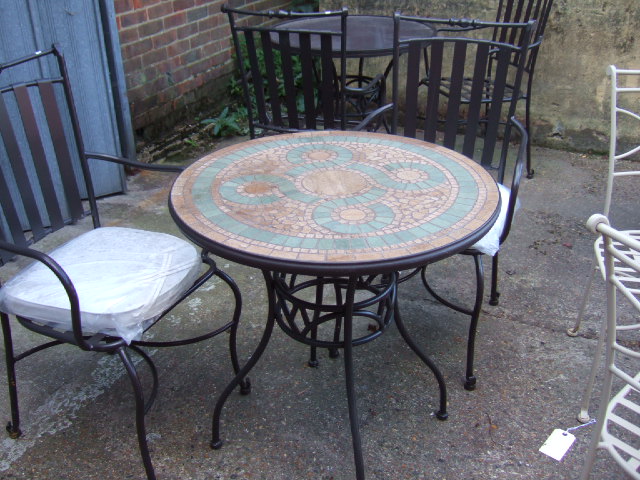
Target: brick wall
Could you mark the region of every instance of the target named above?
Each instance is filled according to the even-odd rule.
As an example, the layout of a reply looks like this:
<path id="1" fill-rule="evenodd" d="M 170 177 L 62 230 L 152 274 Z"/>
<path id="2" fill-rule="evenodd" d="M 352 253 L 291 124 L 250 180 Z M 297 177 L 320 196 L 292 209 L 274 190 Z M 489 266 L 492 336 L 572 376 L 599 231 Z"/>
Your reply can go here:
<path id="1" fill-rule="evenodd" d="M 228 76 L 233 71 L 232 44 L 227 18 L 220 10 L 224 0 L 114 0 L 121 45 L 124 69 L 133 125 L 138 134 L 148 137 L 195 112 L 224 104 L 224 91 Z M 260 10 L 286 8 L 290 0 L 258 0 L 254 1 L 236 1 L 232 3 L 234 7 Z"/>

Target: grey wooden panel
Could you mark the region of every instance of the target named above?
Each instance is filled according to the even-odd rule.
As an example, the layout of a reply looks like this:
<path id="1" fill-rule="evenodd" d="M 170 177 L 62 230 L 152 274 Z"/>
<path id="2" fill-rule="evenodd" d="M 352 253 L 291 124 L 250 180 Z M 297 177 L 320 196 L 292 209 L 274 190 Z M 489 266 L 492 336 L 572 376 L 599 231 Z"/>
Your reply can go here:
<path id="1" fill-rule="evenodd" d="M 49 48 L 53 42 L 58 44 L 65 56 L 70 74 L 74 97 L 86 147 L 91 150 L 119 155 L 121 149 L 104 40 L 98 0 L 0 0 L 0 62 L 19 57 L 35 51 Z M 121 166 L 97 162 L 92 167 L 94 187 L 99 196 L 124 191 L 125 179 Z M 33 72 L 25 68 L 10 76 L 0 75 L 0 85 L 23 78 L 28 78 Z M 6 154 L 4 159 L 0 158 L 0 162 L 6 162 Z"/>

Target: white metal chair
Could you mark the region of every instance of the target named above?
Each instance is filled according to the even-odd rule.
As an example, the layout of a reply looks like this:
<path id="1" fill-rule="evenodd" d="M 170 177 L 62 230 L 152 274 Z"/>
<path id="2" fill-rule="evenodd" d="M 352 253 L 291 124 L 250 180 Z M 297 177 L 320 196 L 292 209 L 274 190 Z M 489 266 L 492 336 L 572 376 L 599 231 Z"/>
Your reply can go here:
<path id="1" fill-rule="evenodd" d="M 640 145 L 625 149 L 625 151 L 618 153 L 619 148 L 618 143 L 619 138 L 618 123 L 621 115 L 640 121 L 640 115 L 627 108 L 622 108 L 619 94 L 640 93 L 640 86 L 634 87 L 627 87 L 621 86 L 620 76 L 637 76 L 640 82 L 640 70 L 621 70 L 612 65 L 607 68 L 607 72 L 611 77 L 611 107 L 610 112 L 611 120 L 609 162 L 604 208 L 604 215 L 609 217 L 612 200 L 614 179 L 624 176 L 640 176 L 640 170 L 619 170 L 619 161 L 628 157 L 640 151 Z M 595 256 L 592 271 L 584 292 L 580 305 L 578 315 L 574 326 L 567 330 L 568 335 L 577 336 L 589 298 L 594 277 L 599 270 L 604 279 L 604 248 L 602 239 L 598 238 L 594 244 Z M 592 391 L 604 343 L 604 336 L 600 334 L 590 374 L 584 394 L 578 419 L 582 422 L 587 422 L 589 418 L 588 409 Z M 640 241 L 640 230 L 625 230 L 624 233 Z"/>
<path id="2" fill-rule="evenodd" d="M 605 449 L 612 457 L 632 478 L 640 479 L 640 451 L 638 447 L 640 440 L 640 352 L 625 345 L 627 337 L 640 330 L 640 241 L 627 233 L 612 228 L 604 215 L 598 214 L 591 216 L 587 223 L 588 228 L 595 233 L 600 234 L 604 248 L 603 262 L 607 289 L 607 302 L 606 327 L 600 337 L 606 337 L 606 366 L 596 425 L 588 452 L 581 478 L 585 480 L 589 478 L 598 449 Z M 617 295 L 618 291 L 628 300 L 633 312 L 632 320 L 619 321 L 617 309 Z M 622 388 L 611 398 L 613 380 L 623 382 Z"/>

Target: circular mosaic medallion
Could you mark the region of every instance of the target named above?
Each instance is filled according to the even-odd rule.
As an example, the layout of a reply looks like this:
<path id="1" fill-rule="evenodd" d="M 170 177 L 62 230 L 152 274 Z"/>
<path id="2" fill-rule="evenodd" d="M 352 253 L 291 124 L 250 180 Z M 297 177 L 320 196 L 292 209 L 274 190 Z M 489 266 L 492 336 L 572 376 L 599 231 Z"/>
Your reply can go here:
<path id="1" fill-rule="evenodd" d="M 268 258 L 269 262 L 304 263 L 363 264 L 425 255 L 461 242 L 487 227 L 499 204 L 499 195 L 495 182 L 485 170 L 473 161 L 448 149 L 417 140 L 382 134 L 331 131 L 327 132 L 309 132 L 268 137 L 237 144 L 213 153 L 194 163 L 176 180 L 171 195 L 171 207 L 176 220 L 192 238 L 215 252 L 236 260 L 247 257 Z"/>

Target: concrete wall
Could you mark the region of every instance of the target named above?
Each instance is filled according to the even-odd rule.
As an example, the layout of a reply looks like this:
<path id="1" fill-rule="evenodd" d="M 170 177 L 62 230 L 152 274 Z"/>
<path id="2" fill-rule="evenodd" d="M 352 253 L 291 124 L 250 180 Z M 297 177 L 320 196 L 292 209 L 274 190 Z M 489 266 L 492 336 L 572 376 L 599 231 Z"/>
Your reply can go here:
<path id="1" fill-rule="evenodd" d="M 640 29 L 640 0 L 555 0 L 536 68 L 532 99 L 533 124 L 531 133 L 535 144 L 586 151 L 605 151 L 607 147 L 609 122 L 609 84 L 605 69 L 610 63 L 622 68 L 640 68 L 640 45 L 636 37 Z M 321 9 L 331 9 L 346 5 L 351 13 L 367 13 L 391 15 L 395 11 L 426 16 L 478 18 L 488 20 L 494 20 L 499 0 L 321 0 Z M 640 136 L 637 127 L 625 133 L 637 142 Z"/>
<path id="2" fill-rule="evenodd" d="M 177 122 L 189 116 L 195 116 L 198 111 L 210 109 L 224 104 L 227 79 L 233 69 L 231 36 L 227 18 L 220 10 L 222 4 L 228 3 L 236 7 L 260 10 L 286 8 L 291 0 L 234 0 L 227 2 L 223 0 L 114 0 L 133 126 L 139 136 L 148 139 L 155 139 Z"/>

